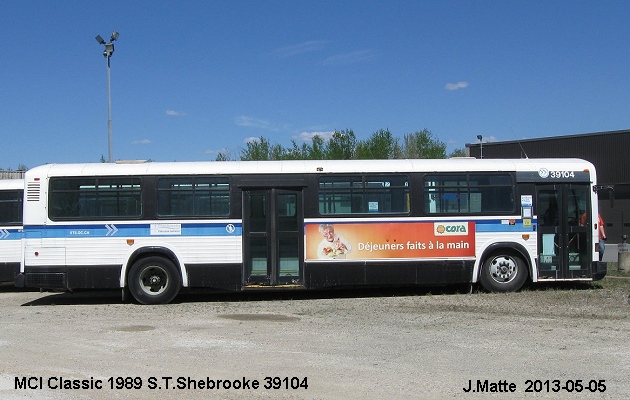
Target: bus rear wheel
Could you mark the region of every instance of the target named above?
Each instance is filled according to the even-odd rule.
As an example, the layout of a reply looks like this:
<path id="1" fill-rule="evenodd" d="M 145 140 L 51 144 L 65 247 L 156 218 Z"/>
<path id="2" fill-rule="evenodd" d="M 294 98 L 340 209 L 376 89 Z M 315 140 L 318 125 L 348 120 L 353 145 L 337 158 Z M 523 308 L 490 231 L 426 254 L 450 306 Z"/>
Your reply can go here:
<path id="1" fill-rule="evenodd" d="M 480 279 L 482 287 L 491 292 L 511 292 L 519 290 L 525 283 L 528 277 L 528 273 L 525 261 L 519 256 L 509 253 L 498 253 L 487 258 L 483 265 Z"/>
<path id="2" fill-rule="evenodd" d="M 161 257 L 154 256 L 141 259 L 134 263 L 129 271 L 128 280 L 129 290 L 132 296 L 141 304 L 164 304 L 173 300 L 180 291 L 181 284 L 181 280 L 179 272 L 173 263 L 168 259 Z"/>

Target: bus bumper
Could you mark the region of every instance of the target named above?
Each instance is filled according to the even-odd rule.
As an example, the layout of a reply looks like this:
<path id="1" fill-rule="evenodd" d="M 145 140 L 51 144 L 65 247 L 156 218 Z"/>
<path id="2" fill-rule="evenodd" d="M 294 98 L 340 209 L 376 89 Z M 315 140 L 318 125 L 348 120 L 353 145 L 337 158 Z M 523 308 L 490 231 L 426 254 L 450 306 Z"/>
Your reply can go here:
<path id="1" fill-rule="evenodd" d="M 593 262 L 592 267 L 593 272 L 592 277 L 593 281 L 597 281 L 602 279 L 606 276 L 607 270 L 607 262 L 606 262 L 596 261 L 598 262 Z"/>
<path id="2" fill-rule="evenodd" d="M 16 275 L 14 282 L 14 286 L 18 288 L 24 288 L 25 286 L 25 278 L 23 273 L 18 273 L 20 274 Z"/>
<path id="3" fill-rule="evenodd" d="M 66 275 L 65 273 L 21 273 L 16 276 L 14 286 L 20 288 L 30 288 L 51 289 L 68 290 Z"/>
<path id="4" fill-rule="evenodd" d="M 13 282 L 17 274 L 19 274 L 20 268 L 20 263 L 0 263 L 0 282 Z"/>

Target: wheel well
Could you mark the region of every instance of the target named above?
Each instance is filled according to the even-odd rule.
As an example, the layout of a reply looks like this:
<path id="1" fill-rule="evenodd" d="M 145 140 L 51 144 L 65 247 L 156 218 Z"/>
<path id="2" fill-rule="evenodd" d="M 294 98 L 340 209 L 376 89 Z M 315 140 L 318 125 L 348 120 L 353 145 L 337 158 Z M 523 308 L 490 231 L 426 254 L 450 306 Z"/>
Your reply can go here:
<path id="1" fill-rule="evenodd" d="M 165 258 L 172 262 L 180 273 L 180 279 L 183 279 L 182 274 L 182 267 L 174 253 L 170 250 L 165 248 L 159 247 L 149 247 L 147 248 L 142 248 L 135 251 L 129 258 L 127 264 L 125 268 L 125 272 L 124 276 L 125 288 L 128 284 L 128 275 L 129 271 L 134 264 L 140 260 L 146 258 L 156 256 Z"/>
<path id="2" fill-rule="evenodd" d="M 477 282 L 479 281 L 483 267 L 487 259 L 493 256 L 503 254 L 516 256 L 521 258 L 526 263 L 528 274 L 528 280 L 531 281 L 533 272 L 531 261 L 527 251 L 522 245 L 515 243 L 495 243 L 484 250 L 480 259 L 479 266 L 477 273 Z"/>

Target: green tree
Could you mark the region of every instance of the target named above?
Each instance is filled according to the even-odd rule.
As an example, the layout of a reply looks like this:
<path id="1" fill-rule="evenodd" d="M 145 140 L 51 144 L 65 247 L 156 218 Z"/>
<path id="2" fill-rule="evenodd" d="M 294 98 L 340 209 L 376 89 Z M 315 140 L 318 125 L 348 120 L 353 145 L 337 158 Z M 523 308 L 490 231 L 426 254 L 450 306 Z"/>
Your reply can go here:
<path id="1" fill-rule="evenodd" d="M 335 160 L 346 160 L 353 159 L 355 154 L 357 141 L 354 132 L 347 129 L 343 131 L 335 131 L 325 147 L 325 158 Z"/>
<path id="2" fill-rule="evenodd" d="M 219 151 L 215 159 L 215 161 L 230 161 L 231 159 L 229 153 L 229 151 Z"/>
<path id="3" fill-rule="evenodd" d="M 259 139 L 247 142 L 246 148 L 240 151 L 240 161 L 254 161 L 277 160 L 289 159 L 288 152 L 290 152 L 278 144 L 271 144 L 268 139 L 261 136 Z"/>
<path id="4" fill-rule="evenodd" d="M 326 143 L 323 137 L 319 135 L 313 136 L 311 145 L 308 148 L 307 159 L 314 160 L 320 160 L 325 158 L 326 147 Z"/>
<path id="5" fill-rule="evenodd" d="M 270 146 L 269 151 L 269 160 L 282 160 L 287 159 L 287 150 L 279 144 L 274 144 Z"/>
<path id="6" fill-rule="evenodd" d="M 352 129 L 347 129 L 342 131 L 335 131 L 328 141 L 318 135 L 314 136 L 311 142 L 298 145 L 295 140 L 291 140 L 291 146 L 286 148 L 278 144 L 273 144 L 267 139 L 263 137 L 248 142 L 245 149 L 239 150 L 239 159 L 243 161 L 253 160 L 257 161 L 268 160 L 317 160 L 324 159 L 339 160 L 362 159 L 431 158 L 446 158 L 446 145 L 432 135 L 428 129 L 405 135 L 402 141 L 394 137 L 388 129 L 375 131 L 367 140 L 358 141 Z M 229 154 L 221 151 L 217 156 L 216 161 L 230 160 Z M 456 150 L 453 154 L 459 155 L 464 150 Z"/>
<path id="7" fill-rule="evenodd" d="M 446 144 L 435 138 L 429 130 L 425 128 L 424 130 L 409 134 L 404 135 L 401 153 L 401 157 L 406 158 L 439 159 L 443 159 L 446 158 Z"/>
<path id="8" fill-rule="evenodd" d="M 399 158 L 401 151 L 398 143 L 398 139 L 394 138 L 389 130 L 380 130 L 374 133 L 367 140 L 358 142 L 356 148 L 356 154 L 355 158 L 360 159 L 390 159 Z"/>
<path id="9" fill-rule="evenodd" d="M 255 161 L 270 160 L 270 142 L 262 136 L 256 140 L 251 140 L 246 143 L 246 148 L 240 152 L 240 159 L 243 161 Z"/>
<path id="10" fill-rule="evenodd" d="M 452 151 L 449 155 L 449 158 L 456 157 L 467 157 L 467 154 L 465 149 L 461 148 L 460 149 L 456 149 Z"/>
<path id="11" fill-rule="evenodd" d="M 302 160 L 311 159 L 312 147 L 308 144 L 303 142 L 301 146 L 299 146 L 294 139 L 291 141 L 292 147 L 288 149 L 284 149 L 284 154 L 283 159 L 288 160 Z"/>

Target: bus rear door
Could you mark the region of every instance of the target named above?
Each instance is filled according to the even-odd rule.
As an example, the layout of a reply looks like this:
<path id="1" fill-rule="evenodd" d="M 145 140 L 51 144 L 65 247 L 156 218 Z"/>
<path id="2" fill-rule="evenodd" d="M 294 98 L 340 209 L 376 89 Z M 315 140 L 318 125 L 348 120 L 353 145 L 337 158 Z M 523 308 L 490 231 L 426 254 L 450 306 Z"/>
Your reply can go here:
<path id="1" fill-rule="evenodd" d="M 301 286 L 303 281 L 303 251 L 304 245 L 302 199 L 302 189 L 268 188 L 270 189 L 243 189 L 243 215 L 244 287 L 283 287 Z"/>

